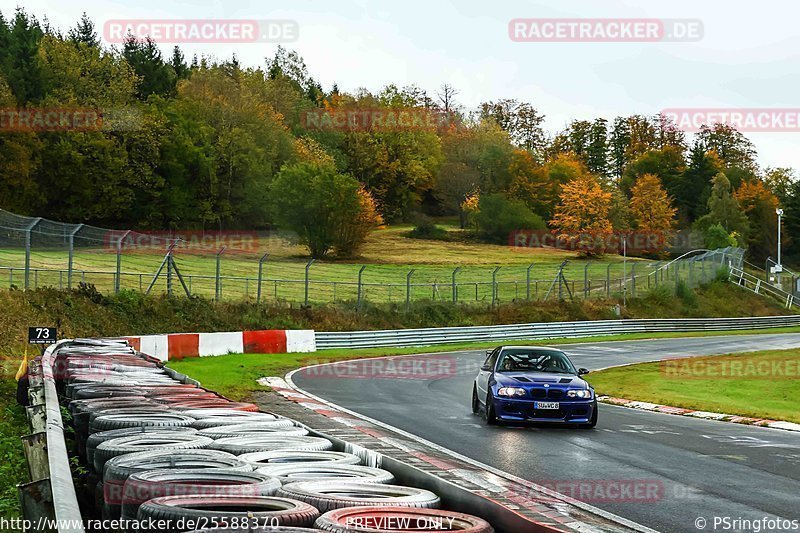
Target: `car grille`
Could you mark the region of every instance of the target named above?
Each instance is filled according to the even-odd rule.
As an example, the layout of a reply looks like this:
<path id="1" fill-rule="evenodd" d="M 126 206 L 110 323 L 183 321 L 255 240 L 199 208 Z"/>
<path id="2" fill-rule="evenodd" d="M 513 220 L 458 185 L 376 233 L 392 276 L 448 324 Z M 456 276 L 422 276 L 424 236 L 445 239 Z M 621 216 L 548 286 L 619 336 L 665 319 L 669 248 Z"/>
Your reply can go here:
<path id="1" fill-rule="evenodd" d="M 563 399 L 565 394 L 563 390 L 557 389 L 553 389 L 535 388 L 530 390 L 531 397 L 535 399 L 542 399 L 559 400 Z"/>
<path id="2" fill-rule="evenodd" d="M 549 409 L 531 409 L 529 417 L 531 418 L 550 419 L 564 419 L 567 413 L 562 409 L 555 410 Z"/>

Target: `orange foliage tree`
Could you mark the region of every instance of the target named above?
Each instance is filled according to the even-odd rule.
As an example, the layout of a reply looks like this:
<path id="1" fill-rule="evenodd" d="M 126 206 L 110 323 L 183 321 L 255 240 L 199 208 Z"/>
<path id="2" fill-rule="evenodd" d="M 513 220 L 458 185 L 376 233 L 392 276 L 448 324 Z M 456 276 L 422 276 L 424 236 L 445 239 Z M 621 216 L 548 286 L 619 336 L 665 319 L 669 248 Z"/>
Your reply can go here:
<path id="1" fill-rule="evenodd" d="M 604 245 L 599 248 L 594 244 L 596 240 L 612 232 L 612 224 L 609 218 L 611 207 L 611 193 L 603 190 L 598 181 L 593 175 L 586 173 L 580 175 L 563 185 L 559 197 L 561 203 L 556 207 L 554 217 L 550 220 L 550 225 L 561 233 L 560 238 L 573 242 L 578 248 L 589 254 L 599 253 L 606 249 Z"/>
<path id="2" fill-rule="evenodd" d="M 662 185 L 660 178 L 653 174 L 645 174 L 640 176 L 631 189 L 632 195 L 630 202 L 630 211 L 637 230 L 646 233 L 648 237 L 648 252 L 659 252 L 664 250 L 668 243 L 668 238 L 675 225 L 675 215 L 677 211 L 672 204 L 672 200 Z"/>
<path id="3" fill-rule="evenodd" d="M 777 252 L 777 216 L 775 211 L 779 204 L 778 197 L 760 180 L 750 181 L 745 181 L 733 194 L 748 219 L 750 230 L 748 237 L 748 246 L 751 254 L 762 259 L 768 256 L 775 256 Z M 788 235 L 782 235 L 782 241 L 788 240 Z"/>

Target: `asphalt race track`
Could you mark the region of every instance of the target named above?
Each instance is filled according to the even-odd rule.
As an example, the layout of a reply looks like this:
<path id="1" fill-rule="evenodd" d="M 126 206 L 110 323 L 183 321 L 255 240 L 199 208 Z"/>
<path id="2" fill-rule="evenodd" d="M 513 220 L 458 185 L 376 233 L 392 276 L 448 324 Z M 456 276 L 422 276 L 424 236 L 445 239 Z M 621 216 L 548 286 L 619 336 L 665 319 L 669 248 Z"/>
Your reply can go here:
<path id="1" fill-rule="evenodd" d="M 714 516 L 758 520 L 764 517 L 800 519 L 800 433 L 642 411 L 601 404 L 598 427 L 594 430 L 549 427 L 487 427 L 482 419 L 471 414 L 470 401 L 472 381 L 485 356 L 483 350 L 440 354 L 435 357 L 455 358 L 457 371 L 435 379 L 371 377 L 346 377 L 346 370 L 333 368 L 331 372 L 298 371 L 292 378 L 298 387 L 337 404 L 409 432 L 504 471 L 532 481 L 551 485 L 560 480 L 623 480 L 645 482 L 663 488 L 657 498 L 604 501 L 594 497 L 578 499 L 660 531 L 696 531 L 695 521 L 699 516 L 708 520 L 705 530 L 711 531 Z M 576 365 L 596 369 L 613 365 L 672 357 L 800 347 L 800 334 L 766 334 L 758 335 L 706 337 L 561 345 Z M 754 386 L 769 387 L 769 380 L 758 380 Z"/>

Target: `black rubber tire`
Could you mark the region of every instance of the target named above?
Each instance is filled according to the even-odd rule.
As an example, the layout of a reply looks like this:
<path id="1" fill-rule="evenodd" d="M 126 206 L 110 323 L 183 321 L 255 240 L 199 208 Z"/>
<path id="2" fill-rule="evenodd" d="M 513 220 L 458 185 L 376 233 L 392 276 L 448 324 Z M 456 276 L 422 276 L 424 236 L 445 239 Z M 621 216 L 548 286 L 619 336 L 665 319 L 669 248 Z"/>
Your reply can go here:
<path id="1" fill-rule="evenodd" d="M 372 518 L 380 519 L 390 517 L 406 517 L 410 519 L 413 526 L 418 520 L 433 519 L 441 517 L 444 523 L 449 525 L 451 520 L 454 527 L 448 531 L 458 531 L 464 533 L 493 533 L 493 528 L 489 523 L 478 517 L 462 513 L 432 509 L 416 509 L 401 507 L 364 506 L 344 508 L 328 511 L 316 520 L 313 526 L 324 531 L 339 533 L 374 533 L 394 530 L 388 530 L 369 527 L 356 527 L 353 523 L 368 520 Z"/>
<path id="2" fill-rule="evenodd" d="M 356 455 L 344 452 L 328 451 L 281 450 L 274 451 L 247 453 L 239 456 L 239 459 L 257 468 L 268 466 L 299 463 L 310 464 L 316 464 L 320 463 L 331 464 L 361 464 L 361 459 Z"/>
<path id="3" fill-rule="evenodd" d="M 256 471 L 276 477 L 284 484 L 296 482 L 334 480 L 339 482 L 346 481 L 366 483 L 373 483 L 390 484 L 395 481 L 392 472 L 377 468 L 359 465 L 341 465 L 326 463 L 294 463 L 262 467 Z"/>
<path id="4" fill-rule="evenodd" d="M 472 413 L 475 415 L 479 414 L 480 410 L 480 404 L 476 388 L 477 387 L 473 386 L 472 393 L 472 398 L 471 403 Z"/>
<path id="5" fill-rule="evenodd" d="M 437 495 L 427 490 L 412 487 L 375 483 L 324 481 L 320 482 L 306 482 L 292 483 L 282 486 L 277 493 L 280 496 L 307 502 L 323 512 L 339 508 L 359 506 L 389 506 L 423 508 L 439 508 L 441 502 Z"/>
<path id="6" fill-rule="evenodd" d="M 308 435 L 308 430 L 293 425 L 290 421 L 278 420 L 254 422 L 239 424 L 218 426 L 206 428 L 199 431 L 199 435 L 206 436 L 215 439 L 230 437 L 236 437 L 248 435 L 292 435 L 301 436 Z"/>
<path id="7" fill-rule="evenodd" d="M 493 397 L 490 391 L 487 395 L 486 403 L 484 411 L 484 418 L 487 425 L 497 425 L 497 419 L 495 413 Z"/>
<path id="8" fill-rule="evenodd" d="M 230 409 L 195 409 L 181 412 L 196 419 L 192 426 L 201 429 L 226 425 L 234 425 L 243 423 L 267 421 L 287 420 L 293 425 L 293 421 L 278 417 L 272 414 L 259 412 L 246 411 Z"/>
<path id="9" fill-rule="evenodd" d="M 100 504 L 106 506 L 106 510 L 111 519 L 118 519 L 121 514 L 122 495 L 124 484 L 128 477 L 135 473 L 163 469 L 184 469 L 188 470 L 207 469 L 223 469 L 229 471 L 251 472 L 253 467 L 240 461 L 231 454 L 215 450 L 199 449 L 201 450 L 161 450 L 140 452 L 118 456 L 113 458 L 106 463 L 103 474 L 102 491 L 100 498 Z"/>
<path id="10" fill-rule="evenodd" d="M 241 497 L 170 496 L 152 499 L 140 505 L 137 517 L 140 521 L 151 519 L 155 521 L 167 520 L 176 525 L 182 518 L 184 525 L 191 527 L 188 522 L 211 524 L 214 519 L 218 525 L 230 525 L 235 519 L 239 524 L 246 519 L 249 524 L 258 523 L 262 529 L 271 525 L 310 526 L 319 515 L 319 511 L 307 503 L 289 499 L 263 496 Z"/>
<path id="11" fill-rule="evenodd" d="M 221 469 L 187 470 L 173 470 L 167 469 L 135 473 L 128 477 L 124 485 L 122 495 L 121 518 L 135 521 L 140 505 L 144 502 L 157 497 L 194 495 L 235 497 L 246 496 L 274 496 L 281 486 L 279 479 L 257 472 L 238 472 Z"/>
<path id="12" fill-rule="evenodd" d="M 120 415 L 110 414 L 97 417 L 90 425 L 90 433 L 130 427 L 145 426 L 152 426 L 161 427 L 165 426 L 184 427 L 191 426 L 195 419 L 191 417 L 177 413 L 165 412 L 140 415 Z"/>
<path id="13" fill-rule="evenodd" d="M 96 472 L 101 472 L 106 462 L 115 456 L 144 451 L 153 450 L 203 449 L 208 447 L 213 441 L 212 439 L 191 434 L 160 433 L 156 432 L 126 437 L 120 437 L 102 442 L 95 450 L 93 464 Z"/>
<path id="14" fill-rule="evenodd" d="M 220 450 L 239 455 L 246 453 L 287 449 L 295 449 L 324 451 L 332 448 L 332 443 L 327 439 L 309 436 L 275 435 L 260 435 L 256 436 L 220 438 L 209 445 L 210 449 Z"/>
<path id="15" fill-rule="evenodd" d="M 161 432 L 187 434 L 196 434 L 197 430 L 190 427 L 180 427 L 168 426 L 164 427 L 146 426 L 124 428 L 94 433 L 86 440 L 85 446 L 87 463 L 93 465 L 93 459 L 95 450 L 98 445 L 103 442 L 114 438 L 132 436 L 148 433 Z"/>

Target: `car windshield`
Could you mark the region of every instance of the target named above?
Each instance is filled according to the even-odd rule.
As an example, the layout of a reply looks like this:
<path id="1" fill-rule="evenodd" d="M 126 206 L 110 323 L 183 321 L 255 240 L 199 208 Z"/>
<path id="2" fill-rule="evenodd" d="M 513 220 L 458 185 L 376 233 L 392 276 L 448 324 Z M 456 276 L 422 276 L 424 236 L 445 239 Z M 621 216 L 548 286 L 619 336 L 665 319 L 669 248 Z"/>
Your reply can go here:
<path id="1" fill-rule="evenodd" d="M 520 349 L 509 349 L 502 352 L 496 372 L 517 372 L 521 371 L 542 372 L 577 374 L 577 371 L 568 358 L 564 353 L 556 351 L 543 351 Z"/>

